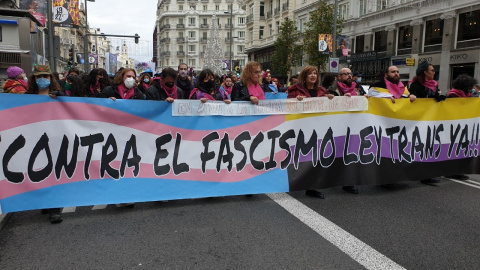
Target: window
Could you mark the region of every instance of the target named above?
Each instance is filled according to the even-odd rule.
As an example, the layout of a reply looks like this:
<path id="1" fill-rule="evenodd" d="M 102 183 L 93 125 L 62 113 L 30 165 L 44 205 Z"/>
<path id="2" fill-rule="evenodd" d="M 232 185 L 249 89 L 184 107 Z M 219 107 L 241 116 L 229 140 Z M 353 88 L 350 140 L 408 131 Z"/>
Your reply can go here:
<path id="1" fill-rule="evenodd" d="M 364 52 L 364 37 L 365 39 L 364 35 L 360 35 L 362 36 L 357 36 L 355 39 L 355 53 L 360 53 Z"/>
<path id="2" fill-rule="evenodd" d="M 202 24 L 207 25 L 208 23 L 208 19 L 207 18 L 203 18 L 202 20 Z"/>
<path id="3" fill-rule="evenodd" d="M 413 27 L 409 25 L 407 26 L 403 26 L 399 27 L 398 38 L 398 48 L 399 50 L 409 48 L 413 47 L 412 46 L 412 39 Z"/>
<path id="4" fill-rule="evenodd" d="M 207 32 L 203 32 L 202 35 L 202 37 L 205 41 L 207 38 Z"/>
<path id="5" fill-rule="evenodd" d="M 237 53 L 243 53 L 244 51 L 244 46 L 242 45 L 237 45 Z"/>
<path id="6" fill-rule="evenodd" d="M 179 11 L 183 11 L 183 5 L 179 5 L 179 7 L 178 5 Z"/>
<path id="7" fill-rule="evenodd" d="M 271 23 L 270 25 L 269 23 L 268 28 L 269 26 L 269 32 L 270 30 L 269 34 L 271 37 L 274 33 L 274 30 Z"/>
<path id="8" fill-rule="evenodd" d="M 183 18 L 179 18 L 178 20 L 178 24 L 183 24 L 184 23 Z"/>
<path id="9" fill-rule="evenodd" d="M 238 31 L 238 37 L 241 38 L 245 38 L 245 31 Z"/>
<path id="10" fill-rule="evenodd" d="M 265 16 L 264 12 L 265 8 L 265 4 L 264 2 L 260 2 L 260 16 L 263 17 Z"/>
<path id="11" fill-rule="evenodd" d="M 339 5 L 339 10 L 338 15 L 339 13 L 339 18 L 343 19 L 344 20 L 348 19 L 349 13 L 349 4 L 347 3 L 348 4 Z"/>
<path id="12" fill-rule="evenodd" d="M 184 33 L 182 32 L 178 32 L 178 36 L 179 38 L 183 38 L 184 37 Z"/>
<path id="13" fill-rule="evenodd" d="M 260 26 L 259 29 L 259 39 L 263 39 L 264 37 L 264 26 Z"/>
<path id="14" fill-rule="evenodd" d="M 374 33 L 376 34 L 375 35 L 374 50 L 378 52 L 382 52 L 387 50 L 387 32 L 385 31 L 378 31 Z"/>
<path id="15" fill-rule="evenodd" d="M 184 59 L 183 58 L 179 58 L 178 61 L 178 65 L 183 64 L 184 63 Z"/>
<path id="16" fill-rule="evenodd" d="M 361 16 L 366 14 L 367 12 L 367 0 L 359 0 L 359 4 L 360 10 L 359 15 Z"/>
<path id="17" fill-rule="evenodd" d="M 280 33 L 280 23 L 278 20 L 276 23 L 276 29 L 277 29 L 276 33 Z"/>
<path id="18" fill-rule="evenodd" d="M 192 31 L 189 31 L 188 34 L 189 39 L 193 40 L 194 39 L 196 38 L 196 32 Z"/>
<path id="19" fill-rule="evenodd" d="M 304 33 L 306 29 L 306 18 L 300 18 L 299 20 L 298 27 L 298 31 L 302 33 Z"/>
<path id="20" fill-rule="evenodd" d="M 441 44 L 442 43 L 443 29 L 444 21 L 440 19 L 435 19 L 437 20 L 431 20 L 426 22 L 425 31 L 425 44 L 426 46 L 430 45 Z"/>
<path id="21" fill-rule="evenodd" d="M 220 10 L 220 6 L 219 5 L 215 5 L 215 10 L 218 11 Z"/>
<path id="22" fill-rule="evenodd" d="M 227 32 L 227 37 L 229 40 L 231 36 L 230 32 Z"/>
<path id="23" fill-rule="evenodd" d="M 241 25 L 245 24 L 245 17 L 238 17 L 238 24 Z"/>
<path id="24" fill-rule="evenodd" d="M 207 11 L 208 9 L 208 5 L 203 5 L 203 11 Z"/>
<path id="25" fill-rule="evenodd" d="M 228 25 L 232 24 L 232 19 L 231 18 L 227 18 L 227 23 Z"/>
<path id="26" fill-rule="evenodd" d="M 169 10 L 169 6 L 167 4 L 165 7 L 165 11 L 168 11 Z"/>
<path id="27" fill-rule="evenodd" d="M 196 45 L 188 45 L 188 52 L 191 53 L 195 53 L 196 51 Z"/>
<path id="28" fill-rule="evenodd" d="M 190 17 L 189 20 L 189 24 L 190 26 L 194 26 L 196 24 L 196 20 L 195 17 Z"/>
<path id="29" fill-rule="evenodd" d="M 468 13 L 463 13 L 459 15 L 458 30 L 458 41 L 470 40 L 475 39 L 480 39 L 480 10 L 475 10 L 477 11 L 466 12 Z"/>
<path id="30" fill-rule="evenodd" d="M 184 46 L 183 45 L 179 45 L 178 48 L 178 50 L 182 52 L 183 50 L 184 52 Z"/>
<path id="31" fill-rule="evenodd" d="M 254 13 L 254 6 L 252 3 L 250 6 L 250 15 L 253 15 Z"/>
<path id="32" fill-rule="evenodd" d="M 191 67 L 195 67 L 196 66 L 196 62 L 195 59 L 189 59 L 188 62 L 188 66 Z"/>
<path id="33" fill-rule="evenodd" d="M 378 11 L 383 10 L 387 8 L 387 0 L 377 0 L 377 5 L 376 10 Z"/>
<path id="34" fill-rule="evenodd" d="M 253 41 L 253 28 L 250 28 L 249 31 L 249 41 Z"/>

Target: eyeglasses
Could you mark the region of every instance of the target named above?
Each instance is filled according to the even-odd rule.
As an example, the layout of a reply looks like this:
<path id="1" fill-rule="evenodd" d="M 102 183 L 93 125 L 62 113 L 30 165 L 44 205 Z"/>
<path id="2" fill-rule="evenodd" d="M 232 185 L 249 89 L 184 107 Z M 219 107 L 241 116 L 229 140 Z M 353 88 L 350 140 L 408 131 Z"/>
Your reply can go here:
<path id="1" fill-rule="evenodd" d="M 348 76 L 353 74 L 351 73 L 347 73 L 349 72 L 345 73 L 341 73 L 338 75 L 344 76 L 342 75 L 347 75 Z"/>

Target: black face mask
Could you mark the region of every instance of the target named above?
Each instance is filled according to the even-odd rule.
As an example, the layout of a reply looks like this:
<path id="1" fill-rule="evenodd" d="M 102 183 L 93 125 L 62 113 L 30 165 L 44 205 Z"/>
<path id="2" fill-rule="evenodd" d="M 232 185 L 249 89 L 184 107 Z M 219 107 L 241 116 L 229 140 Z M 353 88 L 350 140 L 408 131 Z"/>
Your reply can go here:
<path id="1" fill-rule="evenodd" d="M 208 89 L 210 89 L 214 87 L 214 80 L 209 80 L 209 81 L 204 83 L 204 87 Z"/>
<path id="2" fill-rule="evenodd" d="M 173 88 L 174 84 L 175 83 L 165 83 L 165 86 L 169 88 Z"/>

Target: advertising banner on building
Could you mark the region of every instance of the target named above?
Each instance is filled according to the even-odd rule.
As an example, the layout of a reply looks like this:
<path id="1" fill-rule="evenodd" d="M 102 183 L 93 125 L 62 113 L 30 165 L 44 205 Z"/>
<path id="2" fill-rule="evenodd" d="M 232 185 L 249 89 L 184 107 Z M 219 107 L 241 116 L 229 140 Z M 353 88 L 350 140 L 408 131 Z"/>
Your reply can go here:
<path id="1" fill-rule="evenodd" d="M 19 0 L 19 8 L 22 9 L 27 10 L 40 22 L 42 26 L 45 26 L 46 21 L 46 17 L 47 5 L 46 0 Z"/>
<path id="2" fill-rule="evenodd" d="M 349 53 L 350 45 L 350 41 L 349 36 L 343 35 L 337 35 L 336 38 L 336 57 L 338 57 L 347 56 Z"/>
<path id="3" fill-rule="evenodd" d="M 79 0 L 53 0 L 53 21 L 56 26 L 65 27 L 73 27 L 78 28 L 80 20 L 79 13 Z"/>
<path id="4" fill-rule="evenodd" d="M 388 99 L 368 98 L 368 111 L 350 112 L 334 112 L 299 114 L 249 115 L 249 109 L 241 116 L 172 116 L 172 103 L 158 101 L 65 97 L 52 98 L 38 95 L 5 95 L 0 101 L 0 153 L 0 208 L 3 213 L 33 209 L 222 196 L 281 192 L 349 185 L 378 185 L 406 181 L 414 181 L 439 176 L 469 173 L 480 173 L 480 98 L 460 98 L 437 102 L 433 99 L 397 100 L 394 104 Z M 347 102 L 349 97 L 334 97 L 342 102 Z"/>
<path id="5" fill-rule="evenodd" d="M 332 49 L 333 43 L 333 39 L 331 34 L 319 34 L 319 43 L 318 50 L 324 54 L 328 54 L 333 51 Z"/>

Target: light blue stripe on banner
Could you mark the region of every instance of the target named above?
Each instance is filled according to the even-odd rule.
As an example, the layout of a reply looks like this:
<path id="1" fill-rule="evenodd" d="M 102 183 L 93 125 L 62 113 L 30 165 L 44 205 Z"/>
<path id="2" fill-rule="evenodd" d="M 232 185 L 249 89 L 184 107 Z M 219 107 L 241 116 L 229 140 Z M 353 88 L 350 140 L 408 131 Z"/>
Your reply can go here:
<path id="1" fill-rule="evenodd" d="M 146 100 L 118 100 L 114 101 L 106 98 L 90 98 L 68 97 L 63 96 L 53 99 L 47 96 L 10 94 L 2 94 L 2 99 L 0 99 L 0 113 L 3 110 L 21 106 L 50 102 L 69 102 L 93 104 L 107 107 L 160 123 L 174 127 L 195 130 L 213 130 L 224 129 L 254 122 L 269 116 L 246 116 L 231 118 L 232 117 L 216 116 L 188 117 L 172 117 L 171 104 L 167 102 Z"/>
<path id="2" fill-rule="evenodd" d="M 130 202 L 136 202 L 180 199 L 223 196 L 247 194 L 288 192 L 289 188 L 287 170 L 276 169 L 240 182 L 226 183 L 162 179 L 128 178 L 117 181 L 111 179 L 86 181 L 64 184 L 29 192 L 1 200 L 0 204 L 4 213 L 28 210 L 60 207 L 81 206 Z"/>
<path id="3" fill-rule="evenodd" d="M 269 93 L 265 93 L 266 98 L 267 100 L 274 99 L 287 99 L 288 94 L 287 93 L 279 92 L 275 93 L 271 92 L 273 93 L 267 92 Z"/>

